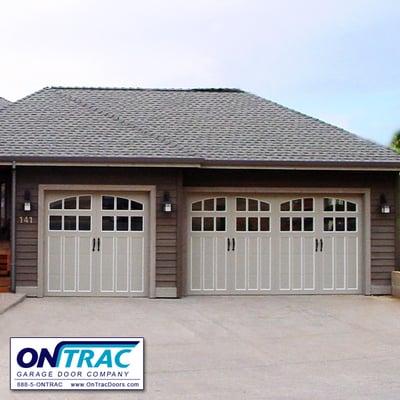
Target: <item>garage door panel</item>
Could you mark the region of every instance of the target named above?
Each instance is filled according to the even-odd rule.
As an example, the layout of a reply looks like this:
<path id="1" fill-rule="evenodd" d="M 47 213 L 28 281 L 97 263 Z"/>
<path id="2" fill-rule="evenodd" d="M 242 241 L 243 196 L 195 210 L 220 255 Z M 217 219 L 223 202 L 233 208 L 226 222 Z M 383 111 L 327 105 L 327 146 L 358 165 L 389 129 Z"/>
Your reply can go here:
<path id="1" fill-rule="evenodd" d="M 76 237 L 72 235 L 68 235 L 63 238 L 64 249 L 63 275 L 63 290 L 66 292 L 75 292 L 76 290 L 77 255 L 77 242 Z"/>
<path id="2" fill-rule="evenodd" d="M 247 267 L 248 274 L 248 290 L 259 290 L 259 261 L 260 263 L 259 255 L 260 257 L 259 250 L 259 237 L 248 237 L 247 240 L 247 245 L 248 249 L 247 253 L 248 257 L 247 256 L 248 264 L 247 262 L 248 268 Z"/>
<path id="3" fill-rule="evenodd" d="M 226 238 L 222 237 L 217 237 L 216 240 L 216 290 L 220 290 L 225 291 L 227 290 L 227 255 L 225 250 L 226 246 Z"/>
<path id="4" fill-rule="evenodd" d="M 129 288 L 129 264 L 130 260 L 129 253 L 129 237 L 116 237 L 115 240 L 115 292 L 128 292 Z"/>
<path id="5" fill-rule="evenodd" d="M 47 261 L 47 268 L 48 274 L 47 288 L 49 292 L 60 292 L 62 289 L 62 265 L 63 243 L 63 238 L 60 236 L 57 237 L 49 236 L 47 242 L 47 248 L 48 252 Z"/>
<path id="6" fill-rule="evenodd" d="M 334 250 L 335 272 L 335 289 L 340 290 L 344 290 L 346 287 L 346 269 L 345 256 L 346 246 L 344 237 L 336 237 L 334 243 Z"/>
<path id="7" fill-rule="evenodd" d="M 346 261 L 347 283 L 347 289 L 352 290 L 358 290 L 358 254 L 359 248 L 358 237 L 347 237 L 346 240 Z"/>
<path id="8" fill-rule="evenodd" d="M 100 269 L 100 292 L 114 292 L 114 267 L 115 239 L 112 237 L 103 237 L 101 244 Z"/>
<path id="9" fill-rule="evenodd" d="M 145 241 L 143 237 L 134 237 L 130 239 L 130 253 L 129 257 L 131 268 L 131 274 L 130 272 L 131 280 L 131 292 L 144 292 L 145 278 Z"/>
<path id="10" fill-rule="evenodd" d="M 77 273 L 78 287 L 78 292 L 91 292 L 92 288 L 92 249 L 91 247 L 92 243 L 92 239 L 89 237 L 77 237 L 78 255 L 78 269 Z"/>
<path id="11" fill-rule="evenodd" d="M 202 260 L 203 256 L 202 247 L 202 237 L 191 237 L 191 248 L 190 255 L 191 253 L 190 268 L 190 290 L 201 290 L 202 286 Z"/>
<path id="12" fill-rule="evenodd" d="M 281 237 L 279 241 L 279 251 L 280 249 L 279 256 L 279 290 L 290 290 L 290 276 L 291 254 L 291 237 Z"/>
<path id="13" fill-rule="evenodd" d="M 302 237 L 293 237 L 290 244 L 291 246 L 291 261 L 290 265 L 291 285 L 291 289 L 296 290 L 302 290 L 302 281 L 303 275 L 302 266 L 303 262 L 302 257 L 303 259 L 302 248 Z"/>
<path id="14" fill-rule="evenodd" d="M 271 237 L 260 237 L 259 240 L 260 245 L 259 248 L 260 272 L 260 290 L 271 290 L 271 282 L 272 278 L 271 273 L 271 244 L 272 240 Z"/>
<path id="15" fill-rule="evenodd" d="M 236 239 L 234 256 L 235 258 L 235 290 L 243 291 L 247 289 L 246 281 L 247 275 L 247 238 L 240 237 Z"/>
<path id="16" fill-rule="evenodd" d="M 316 288 L 315 281 L 316 283 L 315 268 L 315 237 L 305 237 L 302 239 L 303 265 L 303 290 L 315 290 Z"/>
<path id="17" fill-rule="evenodd" d="M 335 243 L 334 245 L 335 237 L 330 238 L 324 238 L 324 250 L 322 258 L 322 270 L 323 274 L 322 279 L 322 285 L 323 290 L 334 290 L 334 249 Z"/>
<path id="18" fill-rule="evenodd" d="M 202 256 L 203 262 L 202 268 L 203 284 L 203 290 L 214 290 L 214 277 L 215 255 L 215 238 L 211 237 L 204 237 L 203 240 L 203 258 Z"/>

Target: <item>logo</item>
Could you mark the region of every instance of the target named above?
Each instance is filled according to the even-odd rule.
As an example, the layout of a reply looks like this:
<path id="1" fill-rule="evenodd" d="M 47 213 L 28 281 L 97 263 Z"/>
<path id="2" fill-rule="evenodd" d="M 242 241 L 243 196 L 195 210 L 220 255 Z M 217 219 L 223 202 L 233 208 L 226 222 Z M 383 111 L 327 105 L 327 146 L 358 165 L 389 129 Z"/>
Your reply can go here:
<path id="1" fill-rule="evenodd" d="M 10 386 L 12 390 L 143 390 L 143 338 L 26 338 L 11 338 L 10 343 L 11 370 L 10 377 Z"/>

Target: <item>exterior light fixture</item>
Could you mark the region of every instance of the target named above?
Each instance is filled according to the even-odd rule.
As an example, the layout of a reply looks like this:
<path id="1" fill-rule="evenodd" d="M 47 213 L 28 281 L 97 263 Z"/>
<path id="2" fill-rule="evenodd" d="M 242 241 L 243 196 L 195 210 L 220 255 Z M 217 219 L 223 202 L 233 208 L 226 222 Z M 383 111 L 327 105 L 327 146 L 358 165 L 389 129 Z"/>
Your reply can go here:
<path id="1" fill-rule="evenodd" d="M 164 192 L 162 207 L 162 211 L 166 213 L 171 213 L 172 211 L 172 205 L 169 192 Z"/>
<path id="2" fill-rule="evenodd" d="M 32 210 L 31 201 L 31 194 L 29 190 L 26 190 L 24 194 L 24 201 L 23 210 L 26 212 L 30 212 Z"/>
<path id="3" fill-rule="evenodd" d="M 381 214 L 390 214 L 391 210 L 391 208 L 389 204 L 387 203 L 386 198 L 384 194 L 381 194 L 380 199 L 380 208 Z"/>

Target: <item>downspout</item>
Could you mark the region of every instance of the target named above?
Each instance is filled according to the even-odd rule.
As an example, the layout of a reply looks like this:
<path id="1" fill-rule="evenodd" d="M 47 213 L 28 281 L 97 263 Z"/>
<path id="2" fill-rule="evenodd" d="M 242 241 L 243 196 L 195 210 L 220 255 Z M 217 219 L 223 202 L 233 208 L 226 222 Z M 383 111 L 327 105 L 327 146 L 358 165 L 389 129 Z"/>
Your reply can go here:
<path id="1" fill-rule="evenodd" d="M 12 171 L 11 194 L 11 227 L 10 225 L 11 231 L 11 290 L 14 294 L 16 291 L 16 163 L 17 162 L 13 161 L 12 166 Z"/>

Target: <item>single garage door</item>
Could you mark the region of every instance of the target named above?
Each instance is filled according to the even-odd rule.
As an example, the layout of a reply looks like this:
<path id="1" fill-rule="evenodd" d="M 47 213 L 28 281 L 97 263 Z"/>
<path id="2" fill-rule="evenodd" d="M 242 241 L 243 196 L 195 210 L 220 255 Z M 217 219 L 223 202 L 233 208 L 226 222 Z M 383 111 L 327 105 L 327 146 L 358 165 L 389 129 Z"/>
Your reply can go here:
<path id="1" fill-rule="evenodd" d="M 362 293 L 362 273 L 361 269 L 362 251 L 362 204 L 361 197 L 312 194 L 306 196 L 284 195 L 230 195 L 210 196 L 193 194 L 188 197 L 188 259 L 187 290 L 188 294 L 265 294 Z"/>
<path id="2" fill-rule="evenodd" d="M 100 193 L 96 192 L 72 193 L 51 192 L 46 195 L 45 252 L 45 295 L 80 296 L 146 296 L 148 284 L 148 211 L 149 207 L 147 194 L 141 193 Z"/>

